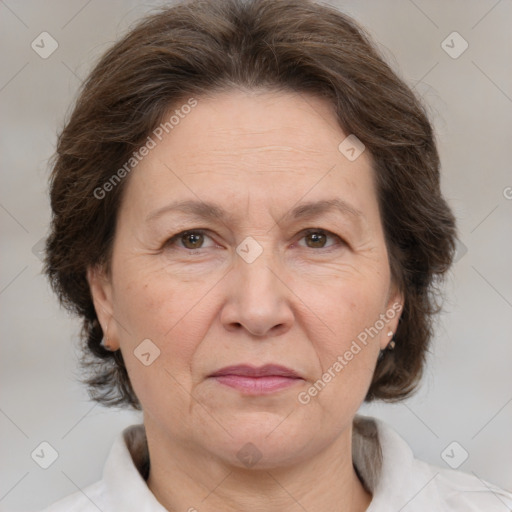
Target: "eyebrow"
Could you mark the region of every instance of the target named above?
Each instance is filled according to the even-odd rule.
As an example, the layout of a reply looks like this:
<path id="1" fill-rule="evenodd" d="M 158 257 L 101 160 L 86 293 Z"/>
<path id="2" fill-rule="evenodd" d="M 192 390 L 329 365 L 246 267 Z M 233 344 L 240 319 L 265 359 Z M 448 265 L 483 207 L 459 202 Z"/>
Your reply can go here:
<path id="1" fill-rule="evenodd" d="M 334 211 L 340 212 L 345 216 L 350 217 L 359 222 L 365 218 L 362 212 L 345 201 L 339 198 L 332 198 L 323 200 L 301 203 L 285 214 L 278 222 L 279 223 L 285 220 L 299 219 L 316 217 L 320 215 Z M 219 205 L 209 202 L 197 200 L 183 200 L 171 203 L 150 213 L 146 218 L 146 222 L 152 221 L 168 213 L 179 212 L 192 215 L 196 217 L 226 222 L 233 216 Z"/>

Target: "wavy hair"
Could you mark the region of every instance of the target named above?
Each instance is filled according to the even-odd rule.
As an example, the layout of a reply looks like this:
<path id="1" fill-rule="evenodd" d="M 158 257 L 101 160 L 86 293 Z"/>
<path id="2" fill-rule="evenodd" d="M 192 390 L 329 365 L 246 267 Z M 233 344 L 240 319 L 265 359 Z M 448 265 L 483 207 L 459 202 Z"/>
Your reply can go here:
<path id="1" fill-rule="evenodd" d="M 51 178 L 52 225 L 47 244 L 46 272 L 62 304 L 83 318 L 83 364 L 87 369 L 86 381 L 92 398 L 106 405 L 141 406 L 132 388 L 120 350 L 112 354 L 100 345 L 103 333 L 96 315 L 86 277 L 87 268 L 101 263 L 108 266 L 119 206 L 127 179 L 123 180 L 99 201 L 94 193 L 130 158 L 159 124 L 171 107 L 184 99 L 237 88 L 258 88 L 316 94 L 330 102 L 343 132 L 358 136 L 372 156 L 381 214 L 392 276 L 405 298 L 394 351 L 386 351 L 377 364 L 366 399 L 399 400 L 412 392 L 420 379 L 432 331 L 433 316 L 439 309 L 438 283 L 452 262 L 455 244 L 455 218 L 440 192 L 440 163 L 433 130 L 421 101 L 387 64 L 368 35 L 353 19 L 332 7 L 307 0 L 192 0 L 169 6 L 143 19 L 101 58 L 81 88 L 76 104 L 58 140 Z"/>

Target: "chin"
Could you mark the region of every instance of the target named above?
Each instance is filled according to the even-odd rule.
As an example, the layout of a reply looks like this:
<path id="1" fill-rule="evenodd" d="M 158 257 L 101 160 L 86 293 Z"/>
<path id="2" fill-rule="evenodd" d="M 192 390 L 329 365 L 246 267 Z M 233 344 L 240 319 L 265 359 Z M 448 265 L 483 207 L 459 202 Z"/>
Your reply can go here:
<path id="1" fill-rule="evenodd" d="M 231 465 L 241 468 L 254 469 L 269 469 L 300 462 L 301 458 L 307 458 L 306 448 L 315 453 L 315 448 L 311 448 L 311 443 L 315 437 L 315 429 L 306 429 L 304 424 L 300 425 L 297 421 L 286 419 L 286 415 L 278 415 L 265 412 L 257 413 L 253 412 L 235 422 L 222 422 L 219 417 L 219 422 L 224 425 L 226 430 L 216 430 L 217 437 L 211 434 L 208 438 L 208 450 Z"/>

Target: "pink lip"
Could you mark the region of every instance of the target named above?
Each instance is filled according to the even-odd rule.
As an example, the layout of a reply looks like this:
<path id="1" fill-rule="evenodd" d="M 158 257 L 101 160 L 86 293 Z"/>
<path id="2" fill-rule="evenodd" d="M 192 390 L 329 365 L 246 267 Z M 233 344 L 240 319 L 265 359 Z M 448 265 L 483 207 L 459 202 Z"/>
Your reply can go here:
<path id="1" fill-rule="evenodd" d="M 247 365 L 239 365 L 227 367 L 215 372 L 210 376 L 216 379 L 220 383 L 236 389 L 246 394 L 254 395 L 270 393 L 292 386 L 302 379 L 294 370 L 277 365 L 270 364 L 260 367 L 254 367 Z"/>
<path id="2" fill-rule="evenodd" d="M 214 372 L 211 376 L 213 377 L 230 375 L 234 375 L 248 377 L 260 377 L 275 376 L 295 378 L 301 378 L 294 370 L 279 365 L 269 364 L 259 367 L 255 367 L 243 364 L 245 365 L 235 365 L 226 367 Z"/>

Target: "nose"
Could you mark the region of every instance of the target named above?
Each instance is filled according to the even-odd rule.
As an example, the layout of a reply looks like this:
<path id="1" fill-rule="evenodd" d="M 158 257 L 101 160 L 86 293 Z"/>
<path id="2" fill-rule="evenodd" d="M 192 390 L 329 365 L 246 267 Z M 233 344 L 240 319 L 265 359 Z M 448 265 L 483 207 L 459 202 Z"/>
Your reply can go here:
<path id="1" fill-rule="evenodd" d="M 268 248 L 254 261 L 249 263 L 238 256 L 233 269 L 226 275 L 227 297 L 221 313 L 221 321 L 226 330 L 233 331 L 244 329 L 253 336 L 264 337 L 282 335 L 290 329 L 294 320 L 294 314 L 292 308 L 293 293 L 288 286 L 286 274 L 274 260 Z"/>

